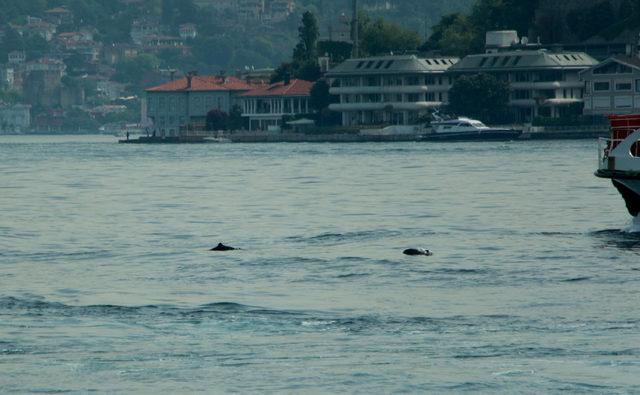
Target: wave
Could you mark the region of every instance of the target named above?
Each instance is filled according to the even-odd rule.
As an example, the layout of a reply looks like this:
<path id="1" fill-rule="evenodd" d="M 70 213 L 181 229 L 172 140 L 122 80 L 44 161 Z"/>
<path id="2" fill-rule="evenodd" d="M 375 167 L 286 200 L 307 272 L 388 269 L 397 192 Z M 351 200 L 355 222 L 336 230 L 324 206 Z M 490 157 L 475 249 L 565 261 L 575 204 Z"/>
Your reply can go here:
<path id="1" fill-rule="evenodd" d="M 210 320 L 225 322 L 244 322 L 252 324 L 247 327 L 255 331 L 269 331 L 275 328 L 293 331 L 331 331 L 356 334 L 365 333 L 405 334 L 412 331 L 439 333 L 450 333 L 454 332 L 470 334 L 490 332 L 574 333 L 578 330 L 628 333 L 640 329 L 640 318 L 620 321 L 577 321 L 559 319 L 532 319 L 527 317 L 503 314 L 485 315 L 463 315 L 436 317 L 369 314 L 365 315 L 307 310 L 286 310 L 247 305 L 233 302 L 215 302 L 192 307 L 182 307 L 171 305 L 146 305 L 142 306 L 102 305 L 77 306 L 35 298 L 10 297 L 0 297 L 0 316 L 42 320 L 51 317 L 96 318 L 139 323 L 165 321 L 185 322 Z M 463 348 L 453 354 L 458 358 L 483 358 L 496 353 L 512 353 L 513 349 L 522 345 L 504 345 L 504 347 L 492 346 L 490 350 Z M 556 355 L 563 350 L 546 350 L 535 347 L 518 350 L 523 354 Z M 637 353 L 639 349 L 621 350 L 603 350 L 601 355 L 609 355 L 616 352 L 626 355 Z M 12 347 L 3 347 L 0 343 L 0 349 L 12 349 Z"/>
<path id="2" fill-rule="evenodd" d="M 370 230 L 368 231 L 362 231 L 339 233 L 325 233 L 309 237 L 295 236 L 287 238 L 288 241 L 311 244 L 337 244 L 355 241 L 372 240 L 393 237 L 397 237 L 401 235 L 401 232 L 388 230 Z"/>

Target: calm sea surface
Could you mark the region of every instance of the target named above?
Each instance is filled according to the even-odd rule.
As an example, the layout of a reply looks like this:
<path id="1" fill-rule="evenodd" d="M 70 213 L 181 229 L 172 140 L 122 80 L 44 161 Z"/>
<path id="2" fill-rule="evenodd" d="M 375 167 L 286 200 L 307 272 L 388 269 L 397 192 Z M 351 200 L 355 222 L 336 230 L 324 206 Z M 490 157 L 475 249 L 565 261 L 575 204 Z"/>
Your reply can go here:
<path id="1" fill-rule="evenodd" d="M 609 182 L 593 177 L 597 154 L 595 141 L 432 144 L 426 143 L 124 146 L 109 137 L 4 137 L 0 137 L 0 393 L 23 392 L 263 393 L 344 392 L 376 393 L 457 392 L 640 392 L 640 236 L 623 231 L 631 223 L 623 202 Z M 404 257 L 403 248 L 422 247 L 435 251 L 432 257 Z M 228 253 L 207 252 L 220 241 L 244 249 Z"/>

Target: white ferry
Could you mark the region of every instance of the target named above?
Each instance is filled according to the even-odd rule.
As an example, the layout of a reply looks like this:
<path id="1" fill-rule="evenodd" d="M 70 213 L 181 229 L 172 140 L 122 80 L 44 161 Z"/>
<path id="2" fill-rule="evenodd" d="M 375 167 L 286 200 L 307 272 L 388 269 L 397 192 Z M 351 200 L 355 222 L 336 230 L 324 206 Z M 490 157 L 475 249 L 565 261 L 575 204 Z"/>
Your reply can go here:
<path id="1" fill-rule="evenodd" d="M 632 216 L 637 217 L 640 212 L 640 115 L 613 115 L 609 117 L 611 125 L 611 137 L 607 139 L 600 139 L 599 150 L 599 168 L 595 175 L 601 178 L 611 179 L 613 183 L 624 199 L 629 212 Z"/>

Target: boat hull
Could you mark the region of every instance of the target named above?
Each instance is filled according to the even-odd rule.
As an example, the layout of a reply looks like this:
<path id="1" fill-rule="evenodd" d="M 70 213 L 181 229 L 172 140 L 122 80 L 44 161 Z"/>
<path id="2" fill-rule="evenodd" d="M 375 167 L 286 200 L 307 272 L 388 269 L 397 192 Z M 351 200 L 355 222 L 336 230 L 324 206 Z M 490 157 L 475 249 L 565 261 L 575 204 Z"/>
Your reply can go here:
<path id="1" fill-rule="evenodd" d="M 596 174 L 597 177 L 611 179 L 613 184 L 622 196 L 625 201 L 628 211 L 632 216 L 637 217 L 640 213 L 640 174 L 627 172 L 613 171 L 599 170 Z"/>
<path id="2" fill-rule="evenodd" d="M 514 130 L 508 130 L 473 131 L 457 132 L 435 133 L 427 134 L 420 136 L 419 141 L 429 141 L 436 142 L 440 141 L 445 142 L 458 141 L 456 142 L 479 141 L 509 141 L 517 139 L 522 136 L 522 131 Z"/>

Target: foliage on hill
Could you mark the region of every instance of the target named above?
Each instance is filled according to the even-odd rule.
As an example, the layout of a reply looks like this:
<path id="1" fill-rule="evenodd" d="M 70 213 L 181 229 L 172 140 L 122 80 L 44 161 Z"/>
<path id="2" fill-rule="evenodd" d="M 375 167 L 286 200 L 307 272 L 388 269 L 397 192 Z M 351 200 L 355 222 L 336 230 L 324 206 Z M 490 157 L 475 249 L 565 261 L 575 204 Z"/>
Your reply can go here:
<path id="1" fill-rule="evenodd" d="M 421 48 L 426 51 L 439 51 L 445 54 L 461 56 L 474 52 L 482 52 L 484 46 L 485 32 L 491 30 L 516 30 L 522 35 L 527 35 L 534 20 L 535 12 L 538 4 L 537 0 L 526 1 L 514 0 L 477 0 L 468 15 L 459 13 L 448 15 L 442 18 L 440 22 L 433 28 L 433 33 Z"/>
<path id="2" fill-rule="evenodd" d="M 632 0 L 623 0 L 617 10 L 612 2 L 604 0 L 595 4 L 578 8 L 564 15 L 559 15 L 560 21 L 554 22 L 556 29 L 562 24 L 567 24 L 568 34 L 563 35 L 545 34 L 545 32 L 553 30 L 546 26 L 538 26 L 537 22 L 543 25 L 544 21 L 536 21 L 536 13 L 542 9 L 540 0 L 523 1 L 519 0 L 476 0 L 469 14 L 457 13 L 444 16 L 434 28 L 432 34 L 422 48 L 426 51 L 439 51 L 447 54 L 460 56 L 475 52 L 482 52 L 486 30 L 517 30 L 522 37 L 534 32 L 554 42 L 582 41 L 594 37 L 612 39 L 628 29 L 636 29 L 640 23 L 640 2 Z"/>

